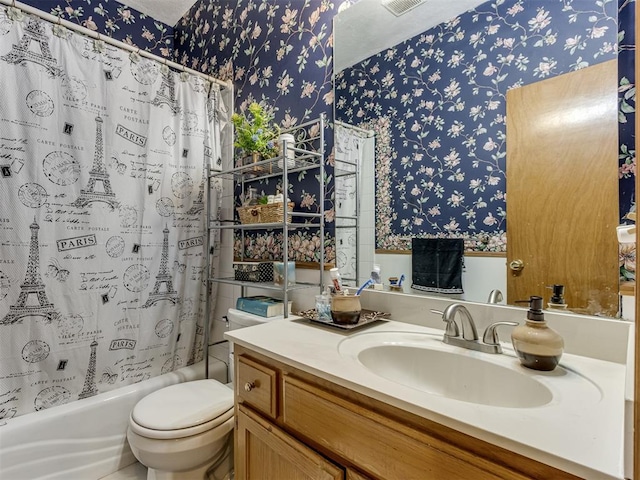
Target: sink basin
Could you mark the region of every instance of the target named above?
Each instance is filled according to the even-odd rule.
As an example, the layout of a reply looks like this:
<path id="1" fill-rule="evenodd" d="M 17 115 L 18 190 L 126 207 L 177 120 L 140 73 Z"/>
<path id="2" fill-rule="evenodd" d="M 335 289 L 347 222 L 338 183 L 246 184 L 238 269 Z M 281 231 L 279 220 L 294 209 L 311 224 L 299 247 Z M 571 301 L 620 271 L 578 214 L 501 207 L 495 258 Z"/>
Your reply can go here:
<path id="1" fill-rule="evenodd" d="M 386 379 L 437 395 L 468 402 L 495 406 L 528 408 L 541 406 L 550 402 L 553 397 L 551 391 L 545 386 L 534 379 L 510 368 L 451 352 L 424 348 L 394 345 L 385 345 L 364 349 L 358 356 L 359 361 L 370 370 Z"/>
<path id="2" fill-rule="evenodd" d="M 353 359 L 370 372 L 386 380 L 426 393 L 460 401 L 496 407 L 519 408 L 532 408 L 544 406 L 554 401 L 555 395 L 551 387 L 554 381 L 567 379 L 573 388 L 577 384 L 588 394 L 583 398 L 598 400 L 600 396 L 598 388 L 586 379 L 575 373 L 560 367 L 551 372 L 539 372 L 522 367 L 515 356 L 504 354 L 493 355 L 469 350 L 441 343 L 442 335 L 400 332 L 375 332 L 356 335 L 343 340 L 338 347 L 340 355 Z"/>

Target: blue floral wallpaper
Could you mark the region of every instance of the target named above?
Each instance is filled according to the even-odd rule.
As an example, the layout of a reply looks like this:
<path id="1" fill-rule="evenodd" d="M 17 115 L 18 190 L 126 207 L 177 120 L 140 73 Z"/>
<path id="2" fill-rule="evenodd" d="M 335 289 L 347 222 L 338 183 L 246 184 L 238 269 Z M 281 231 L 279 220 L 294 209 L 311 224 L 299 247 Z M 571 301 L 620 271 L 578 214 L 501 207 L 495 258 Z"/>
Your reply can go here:
<path id="1" fill-rule="evenodd" d="M 635 37 L 635 2 L 630 0 L 619 0 L 618 50 L 619 88 L 618 92 L 619 102 L 619 135 L 620 147 L 619 158 L 620 198 L 620 211 L 622 218 L 621 223 L 630 223 L 624 217 L 629 211 L 632 204 L 635 208 L 635 181 L 636 169 L 635 146 Z M 637 243 L 621 243 L 619 249 L 620 281 L 635 281 Z"/>
<path id="2" fill-rule="evenodd" d="M 336 1 L 324 0 L 199 0 L 175 27 L 175 57 L 179 63 L 223 79 L 233 81 L 236 89 L 236 111 L 244 112 L 252 101 L 257 101 L 274 113 L 276 123 L 283 128 L 290 128 L 325 114 L 327 121 L 333 118 L 332 57 L 333 49 L 332 20 L 337 11 Z M 290 179 L 289 197 L 295 204 L 295 211 L 318 212 L 318 183 L 312 171 Z M 327 226 L 324 242 L 325 262 L 335 261 L 333 218 L 332 135 L 325 133 L 325 146 L 327 187 L 325 203 Z M 322 250 L 317 228 L 297 232 L 290 246 L 290 257 L 300 261 L 317 261 Z M 236 242 L 236 255 L 244 249 L 245 258 L 271 258 L 278 253 L 273 249 L 281 241 L 267 232 L 245 236 L 245 245 Z M 273 194 L 278 185 L 273 181 L 258 185 L 259 193 Z"/>
<path id="3" fill-rule="evenodd" d="M 172 56 L 174 39 L 173 28 L 114 0 L 21 0 L 23 3 L 71 22 L 101 34 L 140 48 L 156 55 L 168 58 Z"/>
<path id="4" fill-rule="evenodd" d="M 634 205 L 635 151 L 634 0 L 554 0 L 531 3 L 524 0 L 501 0 L 488 3 L 376 55 L 336 76 L 337 119 L 376 130 L 378 194 L 376 199 L 377 249 L 407 249 L 410 236 L 463 236 L 468 250 L 504 252 L 506 248 L 505 147 L 504 101 L 506 90 L 619 56 L 620 182 L 621 217 Z M 333 47 L 332 20 L 339 9 L 359 0 L 199 0 L 174 28 L 112 0 L 24 0 L 27 4 L 165 57 L 171 57 L 189 67 L 234 82 L 236 90 L 236 109 L 243 112 L 251 101 L 258 101 L 273 111 L 278 124 L 286 129 L 324 113 L 331 126 L 334 99 L 331 80 Z M 311 229 L 298 232 L 290 253 L 297 260 L 317 260 L 322 242 L 328 262 L 335 258 L 333 228 L 332 134 L 326 131 L 327 190 L 326 203 L 328 235 L 323 243 Z M 318 210 L 314 177 L 292 178 L 289 196 L 300 210 Z M 274 239 L 267 232 L 250 237 L 244 246 L 236 245 L 250 258 L 265 258 Z M 621 270 L 635 258 L 635 250 L 621 254 Z M 277 188 L 273 183 L 259 185 L 261 192 L 270 193 Z"/>
<path id="5" fill-rule="evenodd" d="M 338 74 L 336 80 L 336 119 L 377 130 L 376 248 L 394 250 L 410 249 L 412 236 L 465 237 L 467 250 L 506 252 L 505 131 L 505 95 L 508 89 L 534 82 L 616 57 L 618 50 L 618 7 L 624 10 L 629 26 L 633 25 L 633 3 L 625 1 L 618 4 L 612 0 L 573 0 L 529 2 L 522 0 L 486 2 L 477 8 L 384 51 Z M 620 74 L 620 117 L 630 129 L 620 141 L 621 175 L 631 187 L 635 165 L 635 148 L 632 134 L 635 99 L 633 67 Z M 629 211 L 633 191 L 622 187 L 623 212 Z M 621 48 L 632 52 L 633 38 L 621 35 Z"/>
<path id="6" fill-rule="evenodd" d="M 624 216 L 635 201 L 635 74 L 635 1 L 625 0 L 619 0 L 620 5 L 618 20 L 618 47 L 619 95 L 620 151 L 619 155 L 620 165 L 619 173 L 620 181 L 620 195 L 621 215 Z"/>

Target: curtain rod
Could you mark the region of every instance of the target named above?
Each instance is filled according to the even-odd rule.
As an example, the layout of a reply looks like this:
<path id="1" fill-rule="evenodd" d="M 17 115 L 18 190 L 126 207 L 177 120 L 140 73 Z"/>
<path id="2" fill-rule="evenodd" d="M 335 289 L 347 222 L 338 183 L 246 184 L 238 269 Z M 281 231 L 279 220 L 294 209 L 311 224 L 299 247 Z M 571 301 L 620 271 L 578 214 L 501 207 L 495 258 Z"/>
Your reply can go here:
<path id="1" fill-rule="evenodd" d="M 0 4 L 19 9 L 29 14 L 34 15 L 51 23 L 58 24 L 83 35 L 96 39 L 125 50 L 139 54 L 139 55 L 166 65 L 178 70 L 202 77 L 225 88 L 231 88 L 232 84 L 230 81 L 224 81 L 198 71 L 194 70 L 151 53 L 138 47 L 133 46 L 78 25 L 30 6 L 14 0 L 0 0 Z"/>
<path id="2" fill-rule="evenodd" d="M 364 134 L 369 135 L 367 136 L 371 137 L 375 136 L 375 131 L 371 130 L 369 130 L 339 121 L 335 120 L 334 123 L 335 124 L 343 127 L 352 129 Z"/>

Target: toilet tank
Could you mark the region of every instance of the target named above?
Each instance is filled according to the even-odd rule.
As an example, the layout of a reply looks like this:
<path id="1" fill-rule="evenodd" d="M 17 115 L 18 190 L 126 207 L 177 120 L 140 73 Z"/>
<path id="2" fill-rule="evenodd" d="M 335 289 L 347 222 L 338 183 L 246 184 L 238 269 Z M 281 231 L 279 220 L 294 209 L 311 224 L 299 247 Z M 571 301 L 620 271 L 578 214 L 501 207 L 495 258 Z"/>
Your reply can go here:
<path id="1" fill-rule="evenodd" d="M 229 330 L 234 330 L 269 322 L 275 320 L 279 320 L 285 318 L 281 315 L 272 317 L 264 317 L 242 311 L 236 309 L 230 308 L 227 313 L 227 317 L 229 324 Z"/>
<path id="2" fill-rule="evenodd" d="M 277 320 L 281 320 L 285 317 L 281 315 L 267 318 L 242 311 L 236 309 L 230 308 L 227 313 L 227 318 L 229 326 L 229 330 L 233 330 L 257 325 Z M 233 343 L 230 343 L 229 350 L 229 381 L 233 383 L 234 377 L 234 347 Z M 290 319 L 301 318 L 289 314 L 288 318 Z"/>

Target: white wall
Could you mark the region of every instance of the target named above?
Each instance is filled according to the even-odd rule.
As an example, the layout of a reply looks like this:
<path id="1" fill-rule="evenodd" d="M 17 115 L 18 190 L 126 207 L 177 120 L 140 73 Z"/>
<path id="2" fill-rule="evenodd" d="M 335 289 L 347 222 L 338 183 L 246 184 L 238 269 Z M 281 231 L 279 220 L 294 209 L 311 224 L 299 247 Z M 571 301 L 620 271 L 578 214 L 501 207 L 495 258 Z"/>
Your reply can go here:
<path id="1" fill-rule="evenodd" d="M 465 256 L 462 280 L 464 294 L 445 295 L 449 298 L 479 302 L 486 302 L 492 289 L 499 289 L 506 300 L 506 257 L 489 257 Z M 388 278 L 392 276 L 400 277 L 403 273 L 406 279 L 403 283 L 404 293 L 413 293 L 420 296 L 422 292 L 411 289 L 411 275 L 412 271 L 411 262 L 412 256 L 408 254 L 375 254 L 375 262 L 381 266 L 381 273 L 384 283 L 388 285 Z"/>

